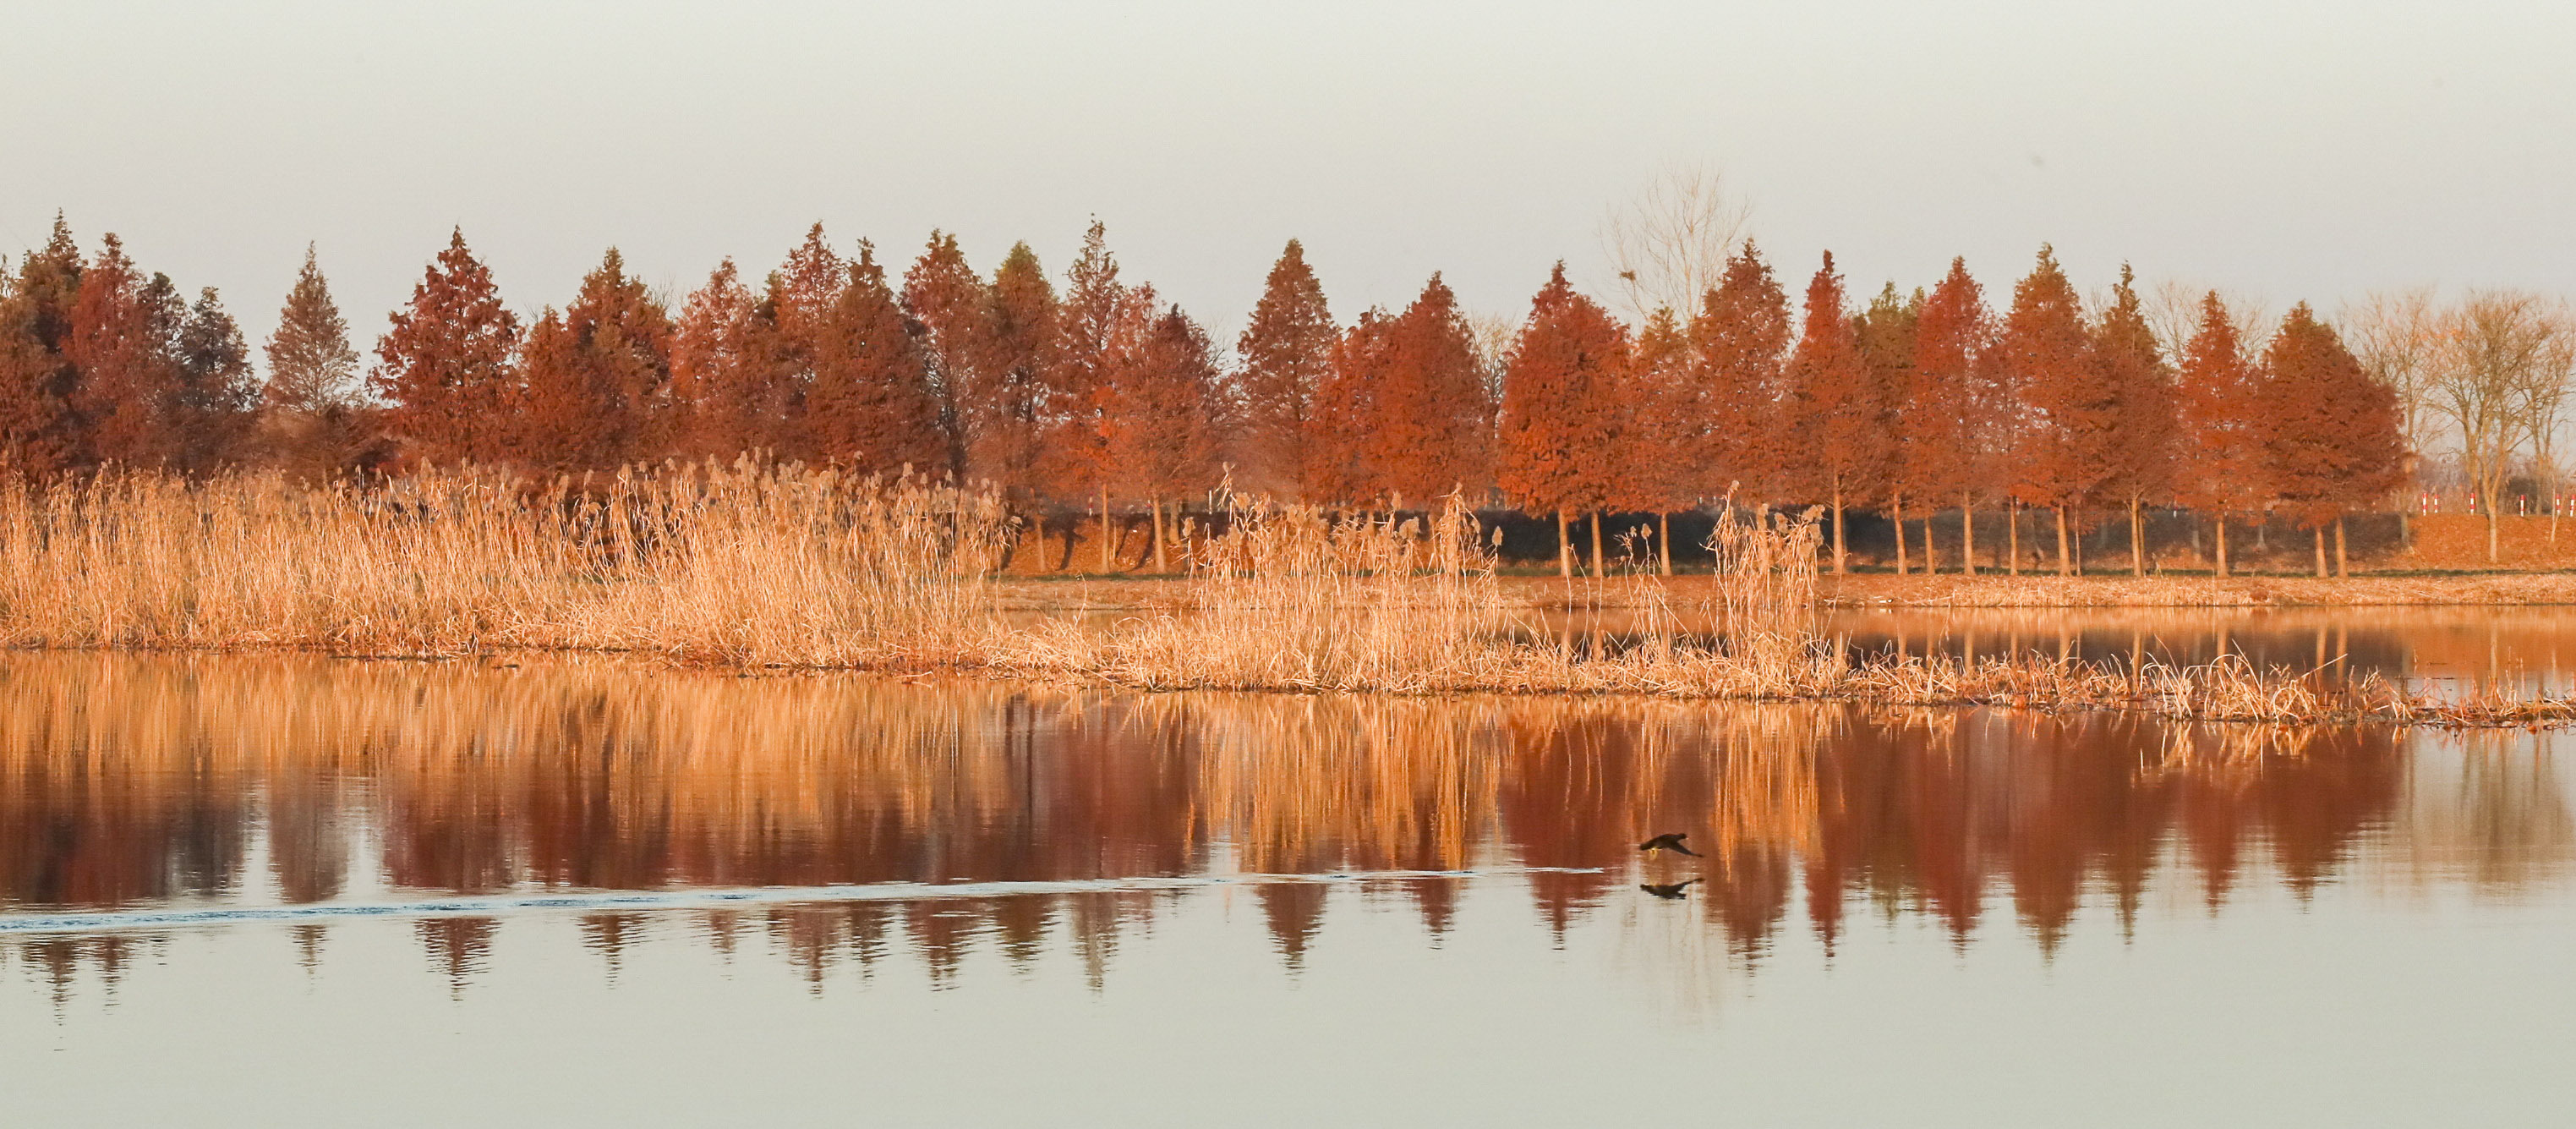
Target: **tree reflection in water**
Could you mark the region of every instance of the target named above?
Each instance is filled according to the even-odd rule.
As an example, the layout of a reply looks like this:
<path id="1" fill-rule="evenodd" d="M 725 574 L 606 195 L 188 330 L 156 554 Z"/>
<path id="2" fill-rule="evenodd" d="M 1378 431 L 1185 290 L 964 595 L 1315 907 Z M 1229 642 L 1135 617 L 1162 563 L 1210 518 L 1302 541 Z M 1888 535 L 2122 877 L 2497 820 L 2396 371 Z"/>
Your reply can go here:
<path id="1" fill-rule="evenodd" d="M 309 903 L 415 895 L 1351 872 L 1367 897 L 1409 901 L 1433 941 L 1453 929 L 1465 881 L 1514 882 L 1553 940 L 1615 902 L 1625 920 L 1670 930 L 1676 912 L 1734 968 L 1755 969 L 1796 915 L 1830 953 L 1856 912 L 1935 925 L 1964 949 L 1999 911 L 2047 953 L 2089 904 L 2133 928 L 2157 883 L 2188 884 L 2211 913 L 2254 880 L 2299 893 L 2360 873 L 2415 891 L 2451 884 L 2498 898 L 2563 874 L 2575 842 L 2565 792 L 2532 737 L 2408 738 L 2380 729 L 2177 728 L 2134 717 L 1527 698 L 1420 699 L 1258 695 L 1102 695 L 981 681 L 919 683 L 860 677 L 743 678 L 601 662 L 388 664 L 286 658 L 28 654 L 0 658 L 0 906 L 10 910 Z M 1095 990 L 1106 984 L 1122 940 L 1187 891 L 1095 890 L 693 911 L 691 934 L 730 955 L 752 936 L 821 989 L 834 970 L 909 951 L 942 987 L 981 946 L 1023 971 L 1050 949 L 1075 956 Z M 13 958 L 61 996 L 85 972 L 111 987 L 150 934 L 7 939 Z M 1282 964 L 1298 969 L 1328 929 L 1334 897 L 1324 883 L 1268 883 L 1250 889 Z M 411 926 L 433 970 L 461 994 L 489 960 L 499 920 L 440 916 Z M 614 976 L 654 915 L 611 911 L 579 917 L 582 940 Z M 1708 857 L 1639 859 L 1636 842 L 1682 830 Z M 1544 868 L 1491 880 L 1385 876 L 1394 871 L 1514 870 Z M 295 926 L 304 961 L 327 960 L 327 925 Z M 1686 881 L 1685 909 L 1637 889 Z"/>

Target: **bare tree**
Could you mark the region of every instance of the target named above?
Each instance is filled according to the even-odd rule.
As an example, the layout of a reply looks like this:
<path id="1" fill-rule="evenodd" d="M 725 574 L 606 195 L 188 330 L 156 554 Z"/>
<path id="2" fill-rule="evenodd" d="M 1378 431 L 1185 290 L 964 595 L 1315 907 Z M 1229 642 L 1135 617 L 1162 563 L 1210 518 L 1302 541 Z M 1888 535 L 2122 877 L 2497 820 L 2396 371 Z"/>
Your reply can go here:
<path id="1" fill-rule="evenodd" d="M 2557 442 L 2571 392 L 2576 390 L 2576 316 L 2563 301 L 2550 304 L 2541 314 L 2546 326 L 2546 339 L 2517 394 L 2518 409 L 2533 472 L 2543 490 L 2550 519 L 2549 539 L 2554 545 L 2557 528 L 2557 502 L 2564 473 L 2561 448 Z"/>
<path id="2" fill-rule="evenodd" d="M 2430 286 L 2368 295 L 2359 305 L 2346 308 L 2340 316 L 2349 342 L 2365 372 L 2396 394 L 2401 415 L 2401 428 L 2411 464 L 2403 488 L 2410 491 L 2421 489 L 2415 462 L 2426 449 L 2424 430 L 2430 391 L 2431 357 L 2441 325 Z M 2412 545 L 2409 505 L 2402 499 L 2397 508 L 2403 544 Z"/>
<path id="3" fill-rule="evenodd" d="M 2460 442 L 2460 465 L 2487 519 L 2489 563 L 2499 560 L 2499 503 L 2514 456 L 2530 439 L 2534 390 L 2548 382 L 2545 375 L 2564 330 L 2555 305 L 2525 291 L 2496 290 L 2473 292 L 2439 318 L 2436 340 L 2428 355 L 2428 412 L 2452 427 Z"/>
<path id="4" fill-rule="evenodd" d="M 2200 326 L 2205 295 L 2216 293 L 2228 312 L 2232 327 L 2250 355 L 2260 353 L 2272 327 L 2279 323 L 2265 299 L 2243 291 L 2168 278 L 2157 283 L 2142 296 L 2147 320 L 2168 363 L 2180 366 L 2185 346 Z"/>
<path id="5" fill-rule="evenodd" d="M 1685 321 L 1698 309 L 1702 295 L 1717 285 L 1727 260 L 1748 233 L 1751 204 L 1731 193 L 1717 169 L 1673 163 L 1660 170 L 1633 199 L 1609 212 L 1601 228 L 1601 242 L 1619 282 L 1622 304 L 1636 321 L 1643 322 L 1659 309 L 1669 309 Z"/>

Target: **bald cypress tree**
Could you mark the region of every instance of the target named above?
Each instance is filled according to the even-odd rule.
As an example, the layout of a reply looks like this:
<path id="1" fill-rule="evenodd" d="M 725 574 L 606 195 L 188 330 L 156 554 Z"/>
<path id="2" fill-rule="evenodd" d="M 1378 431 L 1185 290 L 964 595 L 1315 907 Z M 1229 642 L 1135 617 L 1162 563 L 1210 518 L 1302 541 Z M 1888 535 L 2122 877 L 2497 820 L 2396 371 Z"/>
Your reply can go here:
<path id="1" fill-rule="evenodd" d="M 2001 351 L 2013 385 L 2032 414 L 2019 454 L 2013 490 L 2023 501 L 2054 508 L 2059 575 L 2072 574 L 2067 510 L 2081 504 L 2110 474 L 2118 405 L 2113 387 L 2094 349 L 2078 296 L 2047 246 L 2043 246 L 2032 272 L 2017 285 L 2002 334 Z"/>
<path id="2" fill-rule="evenodd" d="M 1670 308 L 1659 308 L 1636 333 L 1617 399 L 1623 413 L 1622 436 L 1614 467 L 1619 474 L 1611 509 L 1650 512 L 1658 516 L 1657 549 L 1660 573 L 1671 575 L 1670 513 L 1696 505 L 1705 485 L 1697 457 L 1705 445 L 1705 396 L 1692 375 L 1690 341 L 1686 330 Z"/>
<path id="3" fill-rule="evenodd" d="M 2286 316 L 2263 354 L 2254 417 L 2270 492 L 2313 534 L 2317 575 L 2329 575 L 2325 529 L 2336 529 L 2335 572 L 2347 571 L 2341 526 L 2343 512 L 2391 490 L 2400 478 L 2404 452 L 2400 415 L 2394 391 L 2369 378 L 2332 327 L 2317 319 L 2305 303 L 2299 303 Z"/>
<path id="4" fill-rule="evenodd" d="M 1592 514 L 1594 576 L 1603 574 L 1598 514 L 1618 495 L 1623 386 L 1628 357 L 1626 332 L 1599 304 L 1573 290 L 1560 261 L 1534 300 L 1506 370 L 1498 443 L 1498 483 L 1511 503 L 1525 512 L 1556 514 L 1561 575 L 1572 576 L 1572 552 L 1568 537 L 1569 514 Z"/>
<path id="5" fill-rule="evenodd" d="M 372 381 L 376 393 L 389 403 L 387 426 L 405 462 L 432 464 L 509 459 L 516 436 L 511 411 L 516 398 L 517 350 L 521 334 L 518 318 L 503 306 L 489 269 L 473 256 L 459 229 L 423 276 L 408 304 L 391 315 L 389 329 L 378 341 Z"/>
<path id="6" fill-rule="evenodd" d="M 1240 359 L 1242 426 L 1234 446 L 1238 488 L 1301 501 L 1319 500 L 1313 470 L 1307 466 L 1307 444 L 1316 396 L 1329 377 L 1338 336 L 1321 284 L 1306 262 L 1299 242 L 1291 239 L 1272 268 L 1248 324 L 1235 345 Z"/>
<path id="7" fill-rule="evenodd" d="M 347 337 L 348 325 L 335 304 L 312 247 L 308 246 L 304 262 L 279 314 L 279 323 L 264 347 L 269 370 L 256 404 L 255 444 L 263 459 L 318 478 L 335 473 L 355 461 L 359 357 Z"/>
<path id="8" fill-rule="evenodd" d="M 1045 485 L 1040 465 L 1048 407 L 1052 398 L 1061 305 L 1038 257 L 1025 243 L 1016 243 L 997 266 L 987 291 L 982 333 L 966 399 L 968 461 L 978 475 L 996 483 L 1021 505 L 1042 501 Z"/>
<path id="9" fill-rule="evenodd" d="M 521 460 L 556 471 L 609 470 L 652 458 L 669 447 L 672 323 L 641 281 L 624 274 L 622 254 L 613 247 L 583 280 L 574 301 L 559 313 L 548 309 L 528 335 L 520 410 Z"/>
<path id="10" fill-rule="evenodd" d="M 1781 435 L 1780 395 L 1786 359 L 1795 331 L 1785 293 L 1750 239 L 1728 260 L 1717 287 L 1710 291 L 1690 326 L 1696 382 L 1704 391 L 1706 445 L 1700 461 L 1708 477 L 1704 493 L 1739 500 L 1769 500 L 1778 493 L 1780 471 L 1792 460 L 1788 437 Z"/>
<path id="11" fill-rule="evenodd" d="M 1902 441 L 1912 409 L 1909 398 L 1914 379 L 1912 372 L 1916 337 L 1926 295 L 1919 289 L 1902 296 L 1891 281 L 1854 320 L 1854 333 L 1878 412 L 1878 433 L 1873 441 L 1876 459 L 1876 495 L 1887 504 L 1896 536 L 1897 568 L 1900 575 L 1908 571 L 1904 507 Z"/>
<path id="12" fill-rule="evenodd" d="M 1453 292 L 1436 272 L 1413 303 L 1386 324 L 1380 371 L 1359 459 L 1370 482 L 1367 502 L 1399 507 L 1406 498 L 1425 502 L 1459 488 L 1474 494 L 1483 491 L 1491 479 L 1491 425 L 1494 417 L 1469 327 Z"/>
<path id="13" fill-rule="evenodd" d="M 1371 458 L 1372 432 L 1380 417 L 1380 396 L 1393 363 L 1395 319 L 1381 308 L 1367 310 L 1335 341 L 1331 365 L 1315 393 L 1302 444 L 1303 487 L 1309 501 L 1321 504 L 1363 505 L 1383 492 Z"/>
<path id="14" fill-rule="evenodd" d="M 76 421 L 69 402 L 76 372 L 62 352 L 69 336 L 70 316 L 83 268 L 82 256 L 63 216 L 57 215 L 47 246 L 29 252 L 0 284 L 0 457 L 7 469 L 45 477 L 72 467 L 77 454 Z"/>
<path id="15" fill-rule="evenodd" d="M 987 414 L 974 400 L 980 384 L 975 371 L 986 336 L 986 289 L 969 264 L 955 236 L 934 229 L 924 249 L 905 273 L 900 299 L 903 312 L 909 318 L 937 408 L 940 435 L 947 448 L 946 463 L 966 479 L 993 478 L 992 473 L 969 457 Z"/>
<path id="16" fill-rule="evenodd" d="M 1928 294 L 1915 326 L 1913 359 L 1898 440 L 1898 482 L 1907 493 L 1927 498 L 1927 510 L 1937 509 L 1943 500 L 1956 499 L 1961 505 L 1961 567 L 1963 574 L 1975 574 L 1974 511 L 1979 492 L 1985 487 L 1984 454 L 1992 442 L 1985 424 L 1991 417 L 1981 376 L 1993 338 L 1992 318 L 1985 305 L 1981 287 L 1966 270 L 1962 259 L 1954 259 L 1947 274 Z M 1927 511 L 1923 533 L 1927 570 L 1933 567 L 1931 519 Z"/>
<path id="17" fill-rule="evenodd" d="M 935 476 L 948 470 L 946 440 L 939 427 L 939 406 L 931 385 L 929 368 L 870 244 L 863 240 L 836 302 L 819 329 L 815 344 L 813 384 L 806 397 L 807 447 L 823 460 L 867 474 L 890 474 L 908 470 Z"/>
<path id="18" fill-rule="evenodd" d="M 2269 487 L 2258 419 L 2263 399 L 2262 375 L 2246 356 L 2232 315 L 2214 290 L 2204 297 L 2198 326 L 2186 344 L 2178 379 L 2177 412 L 2183 458 L 2176 487 L 2183 504 L 2214 515 L 2217 574 L 2225 577 L 2231 570 L 2227 529 L 2230 514 L 2259 507 L 2269 495 Z"/>
<path id="19" fill-rule="evenodd" d="M 167 347 L 176 327 L 166 305 L 177 296 L 164 277 L 157 292 L 124 251 L 120 240 L 112 233 L 104 237 L 101 251 L 82 273 L 62 354 L 75 372 L 68 403 L 74 415 L 80 460 L 157 468 L 167 462 L 167 409 L 174 381 Z M 184 304 L 176 317 L 184 321 Z"/>
<path id="20" fill-rule="evenodd" d="M 2104 501 L 2126 506 L 2133 575 L 2145 575 L 2143 504 L 2147 497 L 2171 493 L 2176 426 L 2173 381 L 2134 285 L 2134 274 L 2125 263 L 2111 302 L 2092 331 L 2097 364 L 2109 383 L 2112 425 L 2105 448 L 2106 473 L 2095 489 Z"/>
<path id="21" fill-rule="evenodd" d="M 1890 444 L 1873 375 L 1862 355 L 1840 277 L 1828 252 L 1806 291 L 1801 337 L 1785 370 L 1784 406 L 1804 449 L 1785 452 L 1773 474 L 1798 495 L 1827 501 L 1832 517 L 1834 572 L 1847 571 L 1846 502 L 1869 499 L 1879 485 Z"/>
<path id="22" fill-rule="evenodd" d="M 1153 528 L 1153 567 L 1166 572 L 1171 539 L 1166 520 L 1187 496 L 1213 490 L 1219 479 L 1218 455 L 1226 413 L 1221 403 L 1220 372 L 1215 346 L 1209 335 L 1176 305 L 1154 310 L 1148 289 L 1134 319 L 1122 322 L 1111 374 L 1113 407 L 1106 445 L 1108 482 L 1113 493 L 1146 501 Z"/>
<path id="23" fill-rule="evenodd" d="M 730 460 L 756 448 L 773 448 L 783 412 L 774 395 L 777 385 L 776 326 L 758 298 L 743 282 L 734 261 L 726 259 L 711 273 L 707 282 L 689 296 L 673 329 L 670 358 L 673 424 L 667 451 L 680 458 Z"/>
<path id="24" fill-rule="evenodd" d="M 177 379 L 171 419 L 174 431 L 171 446 L 175 464 L 200 474 L 243 455 L 257 390 L 247 342 L 236 321 L 224 309 L 217 289 L 207 286 L 188 309 L 172 343 Z"/>

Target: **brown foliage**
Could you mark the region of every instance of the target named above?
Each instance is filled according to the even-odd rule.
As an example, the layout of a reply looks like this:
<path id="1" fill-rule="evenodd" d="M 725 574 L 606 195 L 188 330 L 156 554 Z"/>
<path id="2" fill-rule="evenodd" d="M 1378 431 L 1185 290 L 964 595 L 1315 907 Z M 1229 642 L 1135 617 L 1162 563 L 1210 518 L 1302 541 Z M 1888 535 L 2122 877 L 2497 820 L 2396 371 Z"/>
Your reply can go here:
<path id="1" fill-rule="evenodd" d="M 1635 491 L 1628 484 L 1630 453 L 1622 448 L 1629 353 L 1626 331 L 1597 302 L 1572 290 L 1561 261 L 1537 296 L 1512 353 L 1506 374 L 1497 449 L 1499 486 L 1512 505 L 1530 513 L 1578 514 L 1602 510 Z"/>
<path id="2" fill-rule="evenodd" d="M 510 409 L 515 396 L 520 322 L 501 302 L 488 268 L 473 256 L 459 229 L 426 272 L 408 305 L 390 315 L 391 327 L 378 341 L 373 387 L 391 406 L 385 418 L 405 461 L 414 465 L 507 460 L 516 454 Z"/>
<path id="3" fill-rule="evenodd" d="M 1708 476 L 1701 492 L 1708 496 L 1733 495 L 1746 499 L 1765 499 L 1775 495 L 1780 469 L 1791 457 L 1785 437 L 1780 436 L 1776 408 L 1793 331 L 1785 293 L 1750 239 L 1728 262 L 1718 287 L 1709 291 L 1690 327 L 1696 381 L 1705 395 L 1705 449 L 1700 460 Z"/>
<path id="4" fill-rule="evenodd" d="M 1242 425 L 1234 445 L 1237 488 L 1293 501 L 1320 501 L 1316 471 L 1308 466 L 1307 443 L 1316 398 L 1330 377 L 1338 335 L 1319 281 L 1305 261 L 1300 243 L 1291 239 L 1269 273 L 1264 291 L 1235 347 L 1241 359 Z"/>
<path id="5" fill-rule="evenodd" d="M 527 337 L 520 414 L 524 459 L 532 465 L 555 471 L 608 470 L 661 456 L 669 448 L 667 402 L 670 385 L 672 326 L 661 305 L 648 294 L 642 282 L 624 275 L 622 256 L 613 248 L 583 281 L 575 301 L 561 313 L 547 309 Z"/>
<path id="6" fill-rule="evenodd" d="M 950 469 L 928 368 L 869 243 L 862 241 L 858 258 L 849 264 L 849 278 L 818 329 L 813 345 L 813 376 L 805 398 L 802 449 L 825 462 L 867 474 L 914 471 L 935 476 Z"/>
<path id="7" fill-rule="evenodd" d="M 2263 378 L 2256 393 L 2263 462 L 2273 493 L 2311 527 L 2331 520 L 2345 509 L 2381 496 L 2399 482 L 2404 452 L 2395 392 L 2367 376 L 2333 331 L 2301 303 L 2290 311 L 2262 357 Z"/>

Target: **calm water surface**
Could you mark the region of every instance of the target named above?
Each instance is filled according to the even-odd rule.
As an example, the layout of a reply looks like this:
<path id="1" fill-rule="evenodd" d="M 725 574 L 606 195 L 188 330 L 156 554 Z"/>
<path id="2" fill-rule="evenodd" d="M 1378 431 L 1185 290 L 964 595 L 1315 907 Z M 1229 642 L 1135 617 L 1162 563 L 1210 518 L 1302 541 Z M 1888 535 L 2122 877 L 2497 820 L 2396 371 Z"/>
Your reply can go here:
<path id="1" fill-rule="evenodd" d="M 2163 726 L 2125 717 L 1523 700 L 1426 701 L 1073 693 L 994 683 L 723 676 L 572 662 L 394 663 L 27 654 L 0 656 L 0 1085 L 13 1123 L 84 1124 L 1587 1124 L 1646 1118 L 1697 1125 L 2563 1125 L 2576 1105 L 2576 799 L 2557 736 Z M 2467 644 L 2347 621 L 2329 639 L 2421 677 L 2477 665 Z M 1638 857 L 1636 842 L 1678 830 L 1706 857 Z M 2527 672 L 2551 643 L 2507 640 Z"/>

